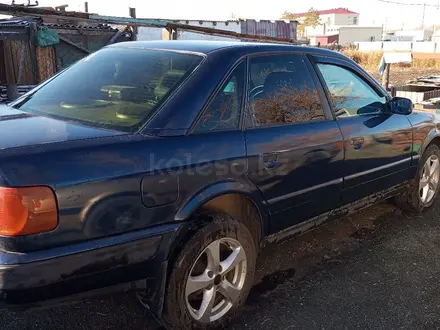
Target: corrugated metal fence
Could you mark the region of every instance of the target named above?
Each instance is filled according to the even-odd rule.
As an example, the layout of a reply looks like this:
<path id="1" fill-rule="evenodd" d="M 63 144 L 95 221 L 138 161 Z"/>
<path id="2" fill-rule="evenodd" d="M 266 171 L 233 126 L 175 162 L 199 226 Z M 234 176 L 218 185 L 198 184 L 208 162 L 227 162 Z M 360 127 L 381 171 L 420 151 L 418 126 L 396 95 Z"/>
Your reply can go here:
<path id="1" fill-rule="evenodd" d="M 173 22 L 189 26 L 204 27 L 217 30 L 229 31 L 249 35 L 261 36 L 279 38 L 292 41 L 297 40 L 297 21 L 292 21 L 288 22 L 284 21 L 276 21 L 262 20 L 258 21 L 249 19 L 248 20 L 226 21 L 201 21 L 177 20 Z M 233 40 L 237 41 L 237 38 L 225 36 L 210 35 L 205 33 L 199 33 L 196 31 L 187 31 L 183 29 L 179 29 L 177 35 L 177 39 L 184 40 Z M 168 35 L 163 33 L 165 29 L 154 27 L 138 27 L 137 40 L 141 41 L 160 40 L 168 39 Z"/>
<path id="2" fill-rule="evenodd" d="M 297 22 L 276 21 L 262 20 L 258 21 L 254 20 L 244 20 L 240 21 L 241 29 L 241 33 L 248 34 L 276 37 L 285 39 L 296 40 L 297 34 Z"/>

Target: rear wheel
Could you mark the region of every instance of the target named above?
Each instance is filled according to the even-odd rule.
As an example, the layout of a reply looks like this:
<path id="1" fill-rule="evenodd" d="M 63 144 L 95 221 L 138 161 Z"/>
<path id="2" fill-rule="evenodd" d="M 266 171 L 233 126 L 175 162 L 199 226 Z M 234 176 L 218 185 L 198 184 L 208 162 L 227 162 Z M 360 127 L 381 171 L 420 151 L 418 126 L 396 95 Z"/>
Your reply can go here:
<path id="1" fill-rule="evenodd" d="M 430 145 L 426 150 L 421 159 L 417 174 L 415 179 L 411 181 L 410 185 L 404 193 L 396 197 L 396 202 L 399 207 L 406 210 L 416 212 L 421 212 L 432 206 L 438 194 L 439 189 L 440 171 L 440 148 L 436 145 Z"/>
<path id="2" fill-rule="evenodd" d="M 253 240 L 247 228 L 241 223 L 226 215 L 205 215 L 206 224 L 188 240 L 178 255 L 170 275 L 166 291 L 163 319 L 170 329 L 208 329 L 223 328 L 245 302 L 252 285 L 255 267 L 256 254 Z"/>

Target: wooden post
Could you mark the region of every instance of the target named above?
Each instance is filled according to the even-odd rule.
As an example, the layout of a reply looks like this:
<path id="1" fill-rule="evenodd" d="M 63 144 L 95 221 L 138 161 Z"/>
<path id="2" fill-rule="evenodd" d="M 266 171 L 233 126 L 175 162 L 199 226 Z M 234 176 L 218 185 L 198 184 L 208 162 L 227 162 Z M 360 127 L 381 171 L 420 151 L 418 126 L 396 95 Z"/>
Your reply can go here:
<path id="1" fill-rule="evenodd" d="M 136 8 L 129 7 L 129 14 L 131 18 L 136 18 Z M 138 30 L 137 26 L 133 26 L 133 32 L 136 36 L 137 39 Z"/>
<path id="2" fill-rule="evenodd" d="M 36 52 L 38 51 L 36 49 L 37 45 L 37 37 L 38 31 L 36 22 L 31 22 L 29 31 L 30 35 L 30 53 L 32 64 L 32 68 L 34 75 L 34 83 L 38 85 L 41 81 L 40 80 L 40 76 L 38 63 L 37 56 Z"/>
<path id="3" fill-rule="evenodd" d="M 136 8 L 129 7 L 129 14 L 131 18 L 136 18 Z"/>
<path id="4" fill-rule="evenodd" d="M 166 29 L 168 33 L 168 40 L 177 40 L 177 29 L 169 28 Z"/>
<path id="5" fill-rule="evenodd" d="M 389 89 L 389 85 L 390 71 L 391 64 L 385 64 L 385 70 L 382 77 L 382 86 L 387 90 Z"/>
<path id="6" fill-rule="evenodd" d="M 17 99 L 19 95 L 18 92 L 17 84 L 8 84 L 7 87 L 7 100 L 9 101 L 13 101 Z"/>

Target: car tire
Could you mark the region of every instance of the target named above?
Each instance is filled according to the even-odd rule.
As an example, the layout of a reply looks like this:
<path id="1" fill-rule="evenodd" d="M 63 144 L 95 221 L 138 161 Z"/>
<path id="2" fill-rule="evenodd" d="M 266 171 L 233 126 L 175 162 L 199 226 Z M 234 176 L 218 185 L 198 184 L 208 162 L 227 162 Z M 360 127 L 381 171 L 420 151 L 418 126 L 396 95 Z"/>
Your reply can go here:
<path id="1" fill-rule="evenodd" d="M 256 251 L 253 239 L 245 225 L 226 214 L 204 214 L 196 219 L 198 223 L 202 220 L 203 225 L 180 249 L 173 263 L 165 292 L 163 315 L 162 319 L 168 329 L 220 329 L 226 326 L 245 302 L 253 283 L 256 259 Z"/>
<path id="2" fill-rule="evenodd" d="M 421 158 L 415 179 L 411 180 L 409 186 L 406 191 L 396 197 L 395 200 L 398 207 L 404 210 L 417 213 L 420 213 L 432 206 L 438 194 L 440 183 L 439 185 L 440 173 L 440 148 L 435 144 L 428 146 Z"/>

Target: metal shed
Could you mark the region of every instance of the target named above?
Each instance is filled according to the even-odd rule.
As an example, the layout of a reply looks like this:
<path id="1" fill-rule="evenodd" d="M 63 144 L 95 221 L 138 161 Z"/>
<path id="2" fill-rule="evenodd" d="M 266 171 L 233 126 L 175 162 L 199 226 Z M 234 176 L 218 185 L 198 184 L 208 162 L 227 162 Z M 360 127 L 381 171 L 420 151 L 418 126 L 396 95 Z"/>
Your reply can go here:
<path id="1" fill-rule="evenodd" d="M 105 24 L 85 25 L 78 25 L 54 23 L 45 23 L 43 18 L 31 16 L 32 17 L 18 17 L 4 20 L 0 20 L 0 101 L 11 100 L 30 89 L 37 84 L 49 78 L 59 71 L 69 66 L 84 57 L 108 44 L 132 40 L 133 36 L 132 31 L 126 28 L 118 29 Z M 39 31 L 46 28 L 55 31 L 59 38 L 59 43 L 49 47 L 38 47 L 37 38 Z"/>

